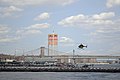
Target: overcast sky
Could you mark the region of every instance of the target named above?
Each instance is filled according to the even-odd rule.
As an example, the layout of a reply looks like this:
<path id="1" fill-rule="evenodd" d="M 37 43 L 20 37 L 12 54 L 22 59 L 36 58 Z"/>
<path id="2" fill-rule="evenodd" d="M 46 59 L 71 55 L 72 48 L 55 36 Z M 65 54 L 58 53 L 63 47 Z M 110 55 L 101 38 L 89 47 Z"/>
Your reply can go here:
<path id="1" fill-rule="evenodd" d="M 95 55 L 99 54 L 104 55 L 120 55 L 120 0 L 0 0 L 0 53 L 14 54 L 15 50 L 17 50 L 17 52 L 22 53 L 23 50 L 26 51 L 32 50 L 40 47 L 43 46 L 47 47 L 47 40 L 48 34 L 53 32 L 53 31 L 58 34 L 59 38 L 59 42 L 57 50 L 64 52 L 70 52 L 74 49 L 76 50 L 76 54 Z M 82 43 L 89 46 L 83 50 L 78 49 L 78 45 Z"/>

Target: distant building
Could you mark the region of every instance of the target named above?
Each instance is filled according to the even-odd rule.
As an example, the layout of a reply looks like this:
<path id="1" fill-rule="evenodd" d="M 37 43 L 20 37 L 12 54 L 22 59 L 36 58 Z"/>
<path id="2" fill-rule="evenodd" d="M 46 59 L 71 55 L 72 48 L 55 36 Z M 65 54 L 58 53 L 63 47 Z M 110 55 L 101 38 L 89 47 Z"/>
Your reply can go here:
<path id="1" fill-rule="evenodd" d="M 0 54 L 0 60 L 1 62 L 5 62 L 9 61 L 7 62 L 12 61 L 23 61 L 24 60 L 24 56 L 17 56 L 4 54 Z"/>
<path id="2" fill-rule="evenodd" d="M 25 58 L 25 62 L 31 62 L 35 64 L 47 64 L 45 65 L 50 64 L 54 64 L 58 61 L 56 59 L 49 57 L 44 57 L 40 58 L 39 56 L 26 56 Z"/>
<path id="3" fill-rule="evenodd" d="M 58 55 L 57 53 L 56 55 L 54 51 L 57 49 L 58 41 L 58 35 L 54 33 L 52 34 L 48 34 L 48 54 L 49 56 Z"/>
<path id="4" fill-rule="evenodd" d="M 61 55 L 60 57 L 62 58 L 56 58 L 58 63 L 69 63 L 69 59 L 68 55 Z M 65 57 L 65 58 L 64 59 L 64 57 Z M 66 59 L 66 57 L 67 57 L 67 58 Z"/>
<path id="5" fill-rule="evenodd" d="M 97 63 L 96 58 L 76 58 L 75 61 L 75 63 L 96 63 L 96 61 Z"/>

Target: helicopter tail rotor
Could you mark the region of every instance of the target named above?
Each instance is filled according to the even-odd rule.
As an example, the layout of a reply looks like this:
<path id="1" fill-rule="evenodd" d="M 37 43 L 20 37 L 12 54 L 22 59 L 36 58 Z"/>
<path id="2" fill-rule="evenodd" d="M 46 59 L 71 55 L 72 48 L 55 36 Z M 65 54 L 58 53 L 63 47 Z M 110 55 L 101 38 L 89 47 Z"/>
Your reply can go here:
<path id="1" fill-rule="evenodd" d="M 85 47 L 87 48 L 87 44 Z"/>

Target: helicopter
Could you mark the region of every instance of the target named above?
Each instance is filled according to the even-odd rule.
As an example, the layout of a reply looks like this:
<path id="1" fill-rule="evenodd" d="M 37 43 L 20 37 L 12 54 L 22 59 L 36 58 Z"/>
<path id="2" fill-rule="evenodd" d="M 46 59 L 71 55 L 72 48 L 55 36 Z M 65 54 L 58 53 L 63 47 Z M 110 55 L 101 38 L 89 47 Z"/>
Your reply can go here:
<path id="1" fill-rule="evenodd" d="M 87 48 L 87 45 L 85 46 L 82 44 L 81 43 L 78 47 L 78 48 L 83 49 L 85 47 Z"/>

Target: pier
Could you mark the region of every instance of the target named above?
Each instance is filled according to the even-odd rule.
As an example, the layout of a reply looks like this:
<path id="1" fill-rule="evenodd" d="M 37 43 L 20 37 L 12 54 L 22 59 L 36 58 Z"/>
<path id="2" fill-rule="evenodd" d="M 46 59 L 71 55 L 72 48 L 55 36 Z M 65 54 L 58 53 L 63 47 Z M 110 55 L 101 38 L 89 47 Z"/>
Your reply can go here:
<path id="1" fill-rule="evenodd" d="M 120 68 L 93 68 L 95 67 L 91 68 L 87 67 L 88 68 L 67 68 L 53 67 L 1 67 L 0 70 L 0 72 L 120 72 Z"/>
<path id="2" fill-rule="evenodd" d="M 29 64 L 3 64 L 1 65 L 0 66 L 0 72 L 112 72 L 110 73 L 114 72 L 117 73 L 115 72 L 120 72 L 120 66 L 119 68 L 120 65 L 118 65 L 118 67 L 115 66 L 113 67 L 110 65 L 107 67 L 102 66 L 104 67 L 98 67 L 97 65 L 97 67 L 94 65 L 84 65 L 80 66 L 70 65 L 61 65 L 63 66 L 57 65 L 42 65 L 38 64 L 40 65 L 32 64 L 27 65 Z"/>

